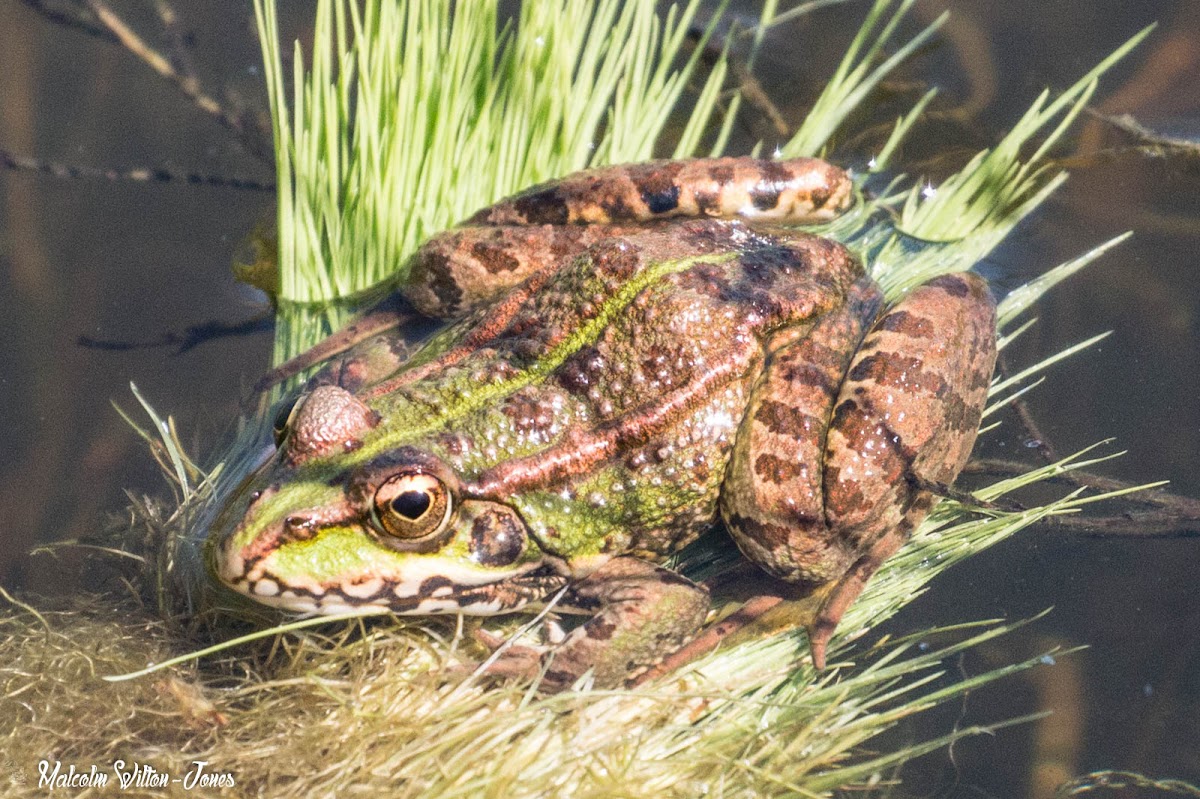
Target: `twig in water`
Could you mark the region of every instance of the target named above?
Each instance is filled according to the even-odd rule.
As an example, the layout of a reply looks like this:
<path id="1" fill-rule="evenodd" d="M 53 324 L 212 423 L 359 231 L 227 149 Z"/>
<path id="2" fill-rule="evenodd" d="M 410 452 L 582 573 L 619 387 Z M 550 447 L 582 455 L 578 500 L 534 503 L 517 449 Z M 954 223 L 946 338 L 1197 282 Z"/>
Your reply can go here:
<path id="1" fill-rule="evenodd" d="M 1027 445 L 1036 450 L 1041 457 L 1048 463 L 1055 463 L 1061 459 L 1034 418 L 1023 397 L 1017 397 L 1011 405 L 1027 435 Z M 997 360 L 997 369 L 1002 376 L 1007 377 L 1011 372 L 1008 367 L 1004 354 L 1000 353 Z"/>
<path id="2" fill-rule="evenodd" d="M 248 152 L 266 163 L 274 163 L 273 154 L 265 150 L 262 142 L 247 134 L 246 126 L 241 118 L 226 111 L 219 102 L 203 91 L 196 77 L 180 74 L 166 57 L 150 46 L 135 32 L 102 0 L 85 0 L 88 7 L 123 47 L 190 98 L 195 105 L 233 132 Z"/>
<path id="3" fill-rule="evenodd" d="M 199 84 L 198 76 L 186 36 L 179 21 L 178 15 L 168 0 L 154 0 L 155 9 L 163 26 L 166 37 L 171 47 L 172 60 L 176 70 L 182 74 L 186 80 Z"/>
<path id="4" fill-rule="evenodd" d="M 185 328 L 182 333 L 177 331 L 169 331 L 162 333 L 156 340 L 136 341 L 120 341 L 94 338 L 87 336 L 78 336 L 77 343 L 81 346 L 93 349 L 113 351 L 122 351 L 163 347 L 176 347 L 175 354 L 182 354 L 204 343 L 221 338 L 249 335 L 269 331 L 273 326 L 273 313 L 265 312 L 239 322 L 228 323 L 217 320 L 212 320 Z"/>
<path id="5" fill-rule="evenodd" d="M 781 137 L 786 138 L 790 136 L 792 132 L 791 127 L 784 118 L 782 114 L 757 79 L 742 61 L 735 60 L 730 62 L 733 74 L 738 83 L 738 90 L 750 105 L 758 110 L 770 123 L 775 132 Z"/>
<path id="6" fill-rule="evenodd" d="M 263 182 L 251 179 L 187 172 L 178 172 L 164 167 L 142 167 L 122 170 L 65 164 L 18 155 L 0 148 L 0 166 L 13 170 L 39 172 L 62 178 L 87 179 L 98 179 L 112 181 L 179 183 L 265 192 L 275 192 L 274 182 Z"/>
<path id="7" fill-rule="evenodd" d="M 62 6 L 48 3 L 43 0 L 21 0 L 24 4 L 47 20 L 55 24 L 80 31 L 86 34 L 115 44 L 120 42 L 114 34 L 81 8 L 74 9 L 69 6 Z"/>
<path id="8" fill-rule="evenodd" d="M 749 105 L 759 111 L 767 120 L 775 134 L 782 138 L 788 138 L 792 132 L 791 127 L 754 74 L 750 62 L 745 59 L 734 57 L 733 53 L 725 53 L 723 42 L 711 38 L 707 43 L 702 55 L 703 62 L 710 70 L 724 54 L 737 85 L 730 93 L 740 93 Z M 695 44 L 699 42 L 703 34 L 702 30 L 694 29 L 689 32 L 689 37 Z"/>
<path id="9" fill-rule="evenodd" d="M 1154 778 L 1133 772 L 1109 770 L 1092 772 L 1073 779 L 1059 786 L 1055 793 L 1055 797 L 1069 797 L 1100 789 L 1151 788 L 1182 796 L 1200 797 L 1200 788 L 1182 780 Z"/>
<path id="10" fill-rule="evenodd" d="M 1120 498 L 1128 510 L 1104 516 L 1071 514 L 1048 516 L 1040 522 L 1052 529 L 1097 537 L 1168 538 L 1200 536 L 1200 501 L 1156 489 L 1150 489 Z M 1049 464 L 1060 460 L 1058 453 L 1038 424 L 1023 398 L 1017 398 L 1011 405 L 1028 437 L 1028 444 Z M 1047 478 L 1054 482 L 1064 482 L 1074 487 L 1104 492 L 1128 490 L 1134 487 L 1132 483 L 1079 471 L 1067 471 Z M 1016 476 L 1030 469 L 1028 464 L 997 459 L 982 459 L 969 462 L 962 474 L 976 474 Z M 998 362 L 998 369 L 1002 375 L 1008 372 L 1002 353 Z"/>
<path id="11" fill-rule="evenodd" d="M 1038 522 L 1050 529 L 1095 537 L 1170 538 L 1194 537 L 1200 535 L 1200 501 L 1158 489 L 1147 489 L 1109 502 L 1121 502 L 1127 509 L 1110 515 L 1100 516 L 1074 514 L 1049 516 Z M 1047 482 L 1057 482 L 1101 492 L 1127 490 L 1133 487 L 1133 483 L 1080 471 L 1068 471 L 1047 478 Z M 997 459 L 982 459 L 969 462 L 962 473 L 995 476 L 1015 476 L 1029 471 L 1029 464 Z"/>
<path id="12" fill-rule="evenodd" d="M 1135 144 L 1080 151 L 1073 155 L 1058 159 L 1057 163 L 1066 168 L 1087 167 L 1113 160 L 1126 153 L 1135 153 L 1152 158 L 1174 157 L 1200 161 L 1200 142 L 1188 138 L 1176 137 L 1161 133 L 1145 126 L 1130 114 L 1110 115 L 1089 107 L 1085 112 L 1091 117 L 1131 138 Z"/>

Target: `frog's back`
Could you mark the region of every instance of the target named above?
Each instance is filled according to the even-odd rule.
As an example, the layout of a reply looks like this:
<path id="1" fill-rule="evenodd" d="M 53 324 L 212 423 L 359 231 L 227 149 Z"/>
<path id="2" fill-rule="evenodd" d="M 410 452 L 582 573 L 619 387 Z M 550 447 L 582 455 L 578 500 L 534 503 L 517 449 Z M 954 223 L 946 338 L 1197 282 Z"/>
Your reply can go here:
<path id="1" fill-rule="evenodd" d="M 716 516 L 716 498 L 751 385 L 762 366 L 766 342 L 774 330 L 803 323 L 839 306 L 862 269 L 839 244 L 803 234 L 784 239 L 756 233 L 738 223 L 700 220 L 654 227 L 605 240 L 548 276 L 544 284 L 484 313 L 457 342 L 417 371 L 417 378 L 381 399 L 426 408 L 458 409 L 442 415 L 442 426 L 418 442 L 452 464 L 470 494 L 515 504 L 547 549 L 569 555 L 600 542 L 600 550 L 662 554 L 685 542 Z"/>
<path id="2" fill-rule="evenodd" d="M 554 371 L 551 380 L 587 402 L 596 423 L 630 426 L 642 412 L 668 402 L 688 405 L 719 390 L 725 383 L 753 378 L 761 364 L 764 343 L 774 330 L 814 319 L 842 303 L 851 284 L 862 270 L 839 243 L 806 235 L 787 240 L 757 233 L 737 222 L 695 221 L 623 236 L 592 247 L 587 255 L 563 271 L 561 284 L 537 294 L 532 315 L 546 326 L 537 335 L 552 331 L 544 349 L 529 345 L 528 333 L 504 343 L 513 360 L 523 351 L 546 351 L 572 338 L 570 353 Z"/>

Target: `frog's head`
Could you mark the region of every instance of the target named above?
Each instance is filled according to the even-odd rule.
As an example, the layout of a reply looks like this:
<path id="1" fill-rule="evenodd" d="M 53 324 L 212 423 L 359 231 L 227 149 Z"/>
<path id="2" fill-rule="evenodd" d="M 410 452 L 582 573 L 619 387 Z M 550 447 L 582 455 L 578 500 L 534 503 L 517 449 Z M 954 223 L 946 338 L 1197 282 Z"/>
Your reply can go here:
<path id="1" fill-rule="evenodd" d="M 244 483 L 225 506 L 209 537 L 211 567 L 223 583 L 261 602 L 296 611 L 334 613 L 372 606 L 400 613 L 460 612 L 482 616 L 513 609 L 545 596 L 565 581 L 533 539 L 520 515 L 506 504 L 464 496 L 458 477 L 442 460 L 417 446 L 403 445 L 372 456 L 369 443 L 380 420 L 377 413 L 344 389 L 324 385 L 301 399 L 281 433 L 277 455 Z"/>

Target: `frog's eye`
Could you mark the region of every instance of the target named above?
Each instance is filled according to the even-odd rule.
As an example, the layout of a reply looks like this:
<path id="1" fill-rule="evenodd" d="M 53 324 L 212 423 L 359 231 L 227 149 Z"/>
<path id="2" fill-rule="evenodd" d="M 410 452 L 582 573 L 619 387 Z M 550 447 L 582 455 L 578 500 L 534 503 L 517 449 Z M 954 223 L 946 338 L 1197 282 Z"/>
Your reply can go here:
<path id="1" fill-rule="evenodd" d="M 272 426 L 273 436 L 276 447 L 281 447 L 289 429 L 299 403 L 299 396 L 282 406 L 273 421 Z"/>
<path id="2" fill-rule="evenodd" d="M 377 489 L 374 498 L 374 515 L 381 529 L 390 535 L 403 540 L 424 538 L 444 531 L 450 522 L 453 510 L 451 496 L 444 483 L 435 476 L 422 472 L 396 474 Z"/>

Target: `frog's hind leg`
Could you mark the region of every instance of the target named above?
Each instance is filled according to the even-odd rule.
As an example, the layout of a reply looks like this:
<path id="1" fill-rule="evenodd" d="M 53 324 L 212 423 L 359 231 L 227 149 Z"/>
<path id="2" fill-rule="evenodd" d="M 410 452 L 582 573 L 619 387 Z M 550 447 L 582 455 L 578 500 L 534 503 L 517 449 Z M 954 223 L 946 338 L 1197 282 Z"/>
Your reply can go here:
<path id="1" fill-rule="evenodd" d="M 879 293 L 868 283 L 857 283 L 844 308 L 822 319 L 800 338 L 771 354 L 754 392 L 739 434 L 721 497 L 722 515 L 745 555 L 772 574 L 811 590 L 821 603 L 809 627 L 814 663 L 823 668 L 825 648 L 841 617 L 883 561 L 903 544 L 933 503 L 925 485 L 952 482 L 971 453 L 995 358 L 994 302 L 981 278 L 966 273 L 943 276 L 918 288 L 875 322 Z"/>
<path id="2" fill-rule="evenodd" d="M 423 314 L 440 318 L 457 317 L 501 297 L 537 273 L 563 264 L 599 241 L 639 230 L 647 223 L 680 217 L 766 220 L 796 224 L 829 221 L 844 211 L 852 201 L 853 181 L 848 173 L 817 158 L 779 160 L 728 157 L 724 158 L 662 161 L 595 168 L 533 187 L 480 210 L 460 226 L 430 238 L 409 262 L 405 294 Z"/>
<path id="3" fill-rule="evenodd" d="M 460 318 L 480 307 L 493 303 L 533 277 L 553 270 L 570 261 L 598 242 L 628 232 L 625 228 L 607 225 L 469 225 L 442 232 L 425 243 L 409 261 L 407 278 L 402 292 L 423 315 L 439 319 Z"/>
<path id="4" fill-rule="evenodd" d="M 842 617 L 863 590 L 870 579 L 890 556 L 900 549 L 910 536 L 912 527 L 905 526 L 888 532 L 836 582 L 824 587 L 819 611 L 807 626 L 810 648 L 814 666 L 817 670 L 824 670 L 828 645 Z M 929 503 L 921 511 L 922 517 L 928 509 Z"/>
<path id="5" fill-rule="evenodd" d="M 762 373 L 755 386 L 739 431 L 720 497 L 721 512 L 729 531 L 748 558 L 776 577 L 817 590 L 844 574 L 855 558 L 854 549 L 826 524 L 822 465 L 827 442 L 827 433 L 838 393 L 853 356 L 883 301 L 873 282 L 865 278 L 853 285 L 846 302 L 807 329 L 800 327 L 777 334 Z"/>
<path id="6" fill-rule="evenodd" d="M 824 650 L 843 614 L 886 558 L 902 546 L 932 506 L 933 498 L 926 485 L 952 483 L 966 462 L 973 447 L 996 356 L 994 302 L 982 278 L 967 272 L 941 276 L 915 289 L 875 324 L 854 358 L 838 396 L 830 426 L 824 464 L 825 515 L 828 526 L 860 556 L 831 589 L 809 631 L 815 662 L 823 662 Z"/>
<path id="7" fill-rule="evenodd" d="M 746 157 L 725 157 L 675 160 L 597 167 L 536 186 L 481 210 L 467 221 L 473 225 L 540 225 L 617 224 L 625 222 L 646 222 L 676 217 L 713 217 L 775 220 L 796 225 L 832 220 L 852 203 L 853 181 L 847 172 L 815 157 L 777 160 Z"/>

